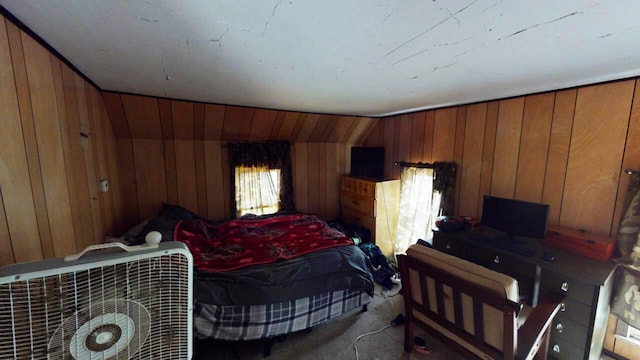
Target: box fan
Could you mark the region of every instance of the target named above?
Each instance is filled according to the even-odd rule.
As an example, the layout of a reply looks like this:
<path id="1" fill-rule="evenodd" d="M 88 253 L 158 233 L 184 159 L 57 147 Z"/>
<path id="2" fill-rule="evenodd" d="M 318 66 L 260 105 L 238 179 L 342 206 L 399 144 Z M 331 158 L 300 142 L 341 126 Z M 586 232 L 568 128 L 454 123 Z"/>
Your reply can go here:
<path id="1" fill-rule="evenodd" d="M 0 359 L 190 359 L 192 355 L 192 298 L 193 262 L 191 254 L 182 242 L 159 242 L 162 236 L 154 231 L 147 235 L 146 245 L 129 246 L 119 243 L 110 243 L 90 246 L 79 254 L 57 259 L 10 265 L 0 269 Z"/>

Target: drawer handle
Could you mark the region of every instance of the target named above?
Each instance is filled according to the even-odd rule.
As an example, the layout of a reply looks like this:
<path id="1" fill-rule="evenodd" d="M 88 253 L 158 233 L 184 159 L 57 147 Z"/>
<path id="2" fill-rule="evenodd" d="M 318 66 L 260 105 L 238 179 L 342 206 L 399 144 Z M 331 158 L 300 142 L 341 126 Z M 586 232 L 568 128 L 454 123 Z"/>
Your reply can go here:
<path id="1" fill-rule="evenodd" d="M 560 310 L 561 312 L 565 312 L 566 308 L 566 307 L 565 303 L 561 303 L 560 308 Z"/>
<path id="2" fill-rule="evenodd" d="M 451 249 L 451 247 L 450 243 L 447 243 L 445 246 L 446 249 Z"/>
<path id="3" fill-rule="evenodd" d="M 562 291 L 567 292 L 569 289 L 569 284 L 567 282 L 563 282 L 561 285 L 561 289 Z"/>
<path id="4" fill-rule="evenodd" d="M 552 351 L 556 353 L 560 353 L 560 345 L 558 344 L 554 344 L 552 348 Z"/>
<path id="5" fill-rule="evenodd" d="M 562 333 L 563 329 L 563 326 L 561 322 L 558 322 L 555 327 L 555 328 L 558 333 Z"/>
<path id="6" fill-rule="evenodd" d="M 361 205 L 360 204 L 358 201 L 352 200 L 352 204 L 356 205 L 357 206 Z"/>
<path id="7" fill-rule="evenodd" d="M 500 263 L 500 259 L 498 255 L 496 255 L 494 259 L 493 258 L 493 262 L 496 264 L 499 264 Z"/>

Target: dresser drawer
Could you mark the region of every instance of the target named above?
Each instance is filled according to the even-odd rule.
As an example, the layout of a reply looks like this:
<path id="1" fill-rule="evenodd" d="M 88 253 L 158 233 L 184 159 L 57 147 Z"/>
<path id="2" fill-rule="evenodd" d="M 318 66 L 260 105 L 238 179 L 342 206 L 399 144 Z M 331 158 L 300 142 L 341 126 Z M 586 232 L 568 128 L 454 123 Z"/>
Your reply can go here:
<path id="1" fill-rule="evenodd" d="M 366 215 L 373 217 L 375 217 L 375 200 L 367 197 L 348 192 L 343 192 L 341 197 L 342 207 L 345 208 L 349 208 Z"/>
<path id="2" fill-rule="evenodd" d="M 375 183 L 360 180 L 351 178 L 343 177 L 341 180 L 341 190 L 344 194 L 346 192 L 354 194 L 359 195 L 373 199 L 375 195 Z"/>
<path id="3" fill-rule="evenodd" d="M 460 257 L 461 253 L 461 247 L 459 242 L 449 240 L 442 236 L 438 236 L 437 233 L 434 237 L 434 241 L 433 244 L 434 248 L 442 252 L 456 256 Z"/>
<path id="4" fill-rule="evenodd" d="M 570 320 L 564 317 L 556 316 L 552 324 L 551 331 L 553 337 L 557 339 L 562 339 L 567 342 L 570 343 L 579 348 L 583 348 L 586 344 L 586 340 L 588 336 L 588 327 Z"/>
<path id="5" fill-rule="evenodd" d="M 517 279 L 522 275 L 524 276 L 534 278 L 536 270 L 535 265 L 522 262 L 504 255 L 499 254 L 493 250 L 479 247 L 463 247 L 461 251 L 461 257 L 468 260 L 498 272 L 504 273 Z"/>
<path id="6" fill-rule="evenodd" d="M 495 271 L 499 271 L 498 267 L 499 261 L 494 263 L 495 255 L 494 251 L 485 248 L 472 246 L 462 246 L 461 253 L 461 257 L 464 259 L 472 262 Z"/>
<path id="7" fill-rule="evenodd" d="M 573 345 L 563 339 L 559 338 L 552 334 L 549 343 L 549 347 L 548 356 L 555 359 L 562 360 L 575 360 L 584 358 L 584 349 Z"/>
<path id="8" fill-rule="evenodd" d="M 372 238 L 376 235 L 374 234 L 375 226 L 375 219 L 371 216 L 366 215 L 352 209 L 343 207 L 341 217 L 343 222 L 347 224 L 354 224 L 368 229 L 371 233 Z"/>
<path id="9" fill-rule="evenodd" d="M 585 304 L 590 305 L 593 303 L 593 299 L 595 287 L 585 283 L 556 273 L 551 271 L 543 271 L 542 274 L 540 290 L 543 293 L 549 290 L 561 291 L 565 293 L 567 298 L 574 299 Z"/>
<path id="10" fill-rule="evenodd" d="M 510 257 L 508 256 L 500 255 L 496 257 L 499 264 L 499 268 L 500 272 L 501 272 L 518 279 L 520 274 L 521 275 L 534 279 L 536 272 L 536 266 L 533 264 L 526 263 Z M 496 261 L 495 257 L 493 261 Z"/>
<path id="11" fill-rule="evenodd" d="M 565 298 L 563 305 L 558 313 L 556 319 L 567 319 L 575 322 L 584 326 L 588 326 L 592 313 L 593 309 L 589 306 L 585 304 L 569 298 Z M 540 293 L 544 295 L 544 292 Z"/>

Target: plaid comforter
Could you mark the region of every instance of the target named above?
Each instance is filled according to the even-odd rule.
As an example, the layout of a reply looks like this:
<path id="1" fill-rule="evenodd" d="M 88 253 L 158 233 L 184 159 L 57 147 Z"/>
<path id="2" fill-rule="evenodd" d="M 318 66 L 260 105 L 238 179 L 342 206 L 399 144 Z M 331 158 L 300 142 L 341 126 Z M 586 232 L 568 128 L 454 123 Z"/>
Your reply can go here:
<path id="1" fill-rule="evenodd" d="M 248 340 L 272 337 L 306 329 L 319 324 L 370 302 L 370 296 L 365 292 L 350 290 L 341 290 L 289 301 L 266 305 L 236 306 L 223 306 L 208 304 L 196 303 L 194 320 L 197 338 L 213 338 L 221 340 Z"/>

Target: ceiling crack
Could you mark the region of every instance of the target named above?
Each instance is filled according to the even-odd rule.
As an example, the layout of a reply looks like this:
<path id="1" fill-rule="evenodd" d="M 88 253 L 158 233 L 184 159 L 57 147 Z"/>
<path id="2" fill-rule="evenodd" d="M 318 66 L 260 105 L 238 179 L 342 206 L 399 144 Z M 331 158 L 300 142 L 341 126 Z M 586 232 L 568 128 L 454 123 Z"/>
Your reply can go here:
<path id="1" fill-rule="evenodd" d="M 471 6 L 479 0 L 474 0 L 466 6 L 447 17 L 429 28 L 417 35 L 401 44 L 384 55 L 384 58 L 392 54 L 403 47 L 423 36 L 452 18 L 464 11 Z"/>
<path id="2" fill-rule="evenodd" d="M 499 38 L 498 41 L 509 38 L 522 33 L 526 31 L 530 30 L 539 26 L 543 24 L 540 23 L 520 30 L 506 36 L 502 38 Z"/>
<path id="3" fill-rule="evenodd" d="M 473 39 L 473 38 L 469 37 L 471 38 L 466 38 L 455 42 L 449 43 L 435 44 L 430 47 L 417 52 L 397 61 L 391 64 L 393 66 L 405 61 L 413 57 L 433 49 L 433 47 L 439 47 L 456 45 Z"/>
<path id="4" fill-rule="evenodd" d="M 436 70 L 440 70 L 456 65 L 456 63 L 452 63 L 442 66 L 437 66 L 433 68 L 433 72 L 438 71 Z"/>
<path id="5" fill-rule="evenodd" d="M 460 21 L 456 16 L 455 18 L 455 14 L 453 14 L 449 8 L 444 8 L 439 5 L 438 1 L 434 0 L 433 1 L 436 5 L 441 11 L 445 11 L 449 14 L 449 18 L 451 18 L 455 19 L 458 23 L 458 25 L 460 25 Z"/>
<path id="6" fill-rule="evenodd" d="M 497 6 L 498 4 L 503 2 L 503 0 L 499 1 L 501 2 L 497 2 L 486 8 L 479 12 L 478 15 L 482 14 L 491 9 Z"/>
<path id="7" fill-rule="evenodd" d="M 264 36 L 266 32 L 271 20 L 275 17 L 276 11 L 280 4 L 281 4 L 282 0 L 281 1 L 277 1 L 279 2 L 273 7 L 271 18 L 265 22 L 262 33 L 263 37 Z"/>
<path id="8" fill-rule="evenodd" d="M 457 41 L 449 43 L 434 44 L 433 46 L 435 47 L 448 46 L 455 45 L 474 39 L 471 37 L 470 37 Z"/>
<path id="9" fill-rule="evenodd" d="M 280 1 L 273 7 L 272 16 L 272 17 L 275 16 L 276 11 L 279 6 L 281 3 L 281 1 Z"/>
<path id="10" fill-rule="evenodd" d="M 582 14 L 585 13 L 581 11 L 578 11 L 571 13 L 558 18 L 547 22 L 544 24 L 550 24 L 557 21 L 567 18 L 571 16 L 578 15 L 578 14 Z"/>
<path id="11" fill-rule="evenodd" d="M 540 26 L 540 25 L 544 25 L 553 23 L 557 21 L 565 19 L 571 16 L 578 15 L 584 13 L 581 11 L 577 11 L 572 13 L 571 13 L 552 20 L 543 23 L 539 23 L 526 28 L 522 29 L 504 37 L 496 39 L 499 41 L 509 38 Z"/>
<path id="12" fill-rule="evenodd" d="M 151 19 L 140 17 L 138 17 L 138 19 L 146 22 L 154 22 L 156 23 L 161 22 L 159 20 L 155 19 Z"/>
<path id="13" fill-rule="evenodd" d="M 164 60 L 161 60 L 161 65 L 163 73 L 164 73 L 165 77 L 166 80 L 169 81 L 171 80 L 171 78 L 166 69 L 165 65 Z"/>
<path id="14" fill-rule="evenodd" d="M 392 12 L 385 17 L 382 21 L 381 23 L 383 23 L 387 21 L 394 13 L 395 15 L 395 11 L 393 12 Z"/>
<path id="15" fill-rule="evenodd" d="M 453 55 L 453 58 L 457 58 L 465 55 L 468 53 L 473 51 L 486 45 L 484 42 L 480 42 L 481 44 L 481 46 L 473 47 L 475 48 L 470 48 L 466 50 L 461 53 L 460 53 Z"/>
<path id="16" fill-rule="evenodd" d="M 428 48 L 424 49 L 411 55 L 401 59 L 391 64 L 391 66 L 394 66 L 409 59 L 414 57 L 418 55 L 426 52 L 430 50 L 431 50 L 431 48 Z"/>
<path id="17" fill-rule="evenodd" d="M 209 42 L 218 43 L 218 47 L 219 49 L 222 45 L 224 36 L 229 32 L 229 26 L 227 25 L 225 32 L 221 34 L 220 35 L 217 39 L 213 38 L 209 40 Z"/>

